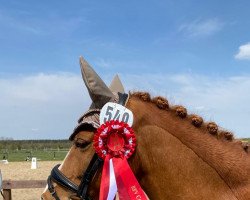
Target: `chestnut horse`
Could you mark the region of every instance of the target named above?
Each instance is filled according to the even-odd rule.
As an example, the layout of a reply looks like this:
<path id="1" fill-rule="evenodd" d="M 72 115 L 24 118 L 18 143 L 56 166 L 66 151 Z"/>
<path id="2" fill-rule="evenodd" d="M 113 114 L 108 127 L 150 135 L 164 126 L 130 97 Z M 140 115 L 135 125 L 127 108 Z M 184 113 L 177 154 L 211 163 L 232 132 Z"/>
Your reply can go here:
<path id="1" fill-rule="evenodd" d="M 202 118 L 196 115 L 187 114 L 187 110 L 181 106 L 171 106 L 165 98 L 161 97 L 157 97 L 151 98 L 149 94 L 145 92 L 136 92 L 130 94 L 126 107 L 132 111 L 134 115 L 134 121 L 133 126 L 136 136 L 137 144 L 136 151 L 128 161 L 138 181 L 145 192 L 151 200 L 223 200 L 250 200 L 250 159 L 248 145 L 236 140 L 230 132 L 224 130 L 220 130 L 214 122 L 205 123 Z M 76 185 L 80 184 L 83 173 L 87 168 L 94 154 L 93 139 L 95 130 L 98 126 L 98 121 L 99 115 L 96 111 L 102 108 L 105 103 L 115 101 L 118 92 L 124 92 L 122 86 L 118 77 L 115 78 L 110 87 L 107 87 L 100 78 L 83 58 L 80 58 L 80 62 L 83 79 L 85 83 L 93 102 L 88 113 L 79 119 L 79 123 L 70 138 L 73 142 L 72 146 L 63 162 L 59 168 L 60 172 L 64 175 Z M 88 189 L 88 194 L 93 200 L 98 199 L 102 167 L 100 167 L 93 177 Z M 79 199 L 75 193 L 60 185 L 61 184 L 52 179 L 52 184 L 58 199 Z M 56 199 L 48 190 L 48 185 L 40 198 L 46 200 L 51 200 Z"/>

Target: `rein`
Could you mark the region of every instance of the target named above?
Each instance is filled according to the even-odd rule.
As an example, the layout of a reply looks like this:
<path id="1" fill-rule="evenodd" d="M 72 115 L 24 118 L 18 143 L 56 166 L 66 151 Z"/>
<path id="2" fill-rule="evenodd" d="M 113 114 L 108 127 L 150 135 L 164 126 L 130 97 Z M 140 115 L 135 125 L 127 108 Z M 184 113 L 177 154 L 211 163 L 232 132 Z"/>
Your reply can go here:
<path id="1" fill-rule="evenodd" d="M 87 193 L 88 193 L 89 184 L 90 184 L 94 176 L 100 167 L 103 163 L 103 160 L 95 153 L 92 158 L 85 172 L 83 172 L 83 178 L 82 178 L 79 186 L 78 186 L 66 177 L 58 168 L 61 164 L 56 165 L 52 170 L 50 175 L 47 180 L 48 187 L 49 193 L 53 196 L 55 200 L 60 200 L 56 192 L 52 182 L 53 181 L 55 182 L 66 189 L 70 190 L 71 191 L 76 194 L 76 196 L 80 198 L 82 200 L 91 200 L 91 196 L 90 198 Z M 128 94 L 118 92 L 118 104 L 125 105 L 127 101 L 128 97 Z"/>

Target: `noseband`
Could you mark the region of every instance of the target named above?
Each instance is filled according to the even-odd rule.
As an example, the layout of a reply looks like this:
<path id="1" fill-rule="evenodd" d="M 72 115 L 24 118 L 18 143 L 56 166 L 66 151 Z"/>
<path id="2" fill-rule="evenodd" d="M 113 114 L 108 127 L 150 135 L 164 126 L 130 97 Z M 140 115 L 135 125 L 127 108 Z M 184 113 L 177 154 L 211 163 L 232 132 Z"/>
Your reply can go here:
<path id="1" fill-rule="evenodd" d="M 89 184 L 100 166 L 102 165 L 103 161 L 102 159 L 98 157 L 96 153 L 95 153 L 86 171 L 84 172 L 83 177 L 79 186 L 78 186 L 71 181 L 63 174 L 61 172 L 58 168 L 61 165 L 56 165 L 52 170 L 50 175 L 47 180 L 48 188 L 48 189 L 51 194 L 56 200 L 61 200 L 58 196 L 52 183 L 52 179 L 57 183 L 60 185 L 76 194 L 77 197 L 84 200 L 91 200 L 91 199 L 87 194 Z"/>
<path id="2" fill-rule="evenodd" d="M 84 172 L 79 186 L 78 186 L 66 177 L 58 168 L 61 164 L 56 165 L 52 170 L 50 175 L 47 180 L 48 188 L 48 189 L 50 193 L 56 200 L 61 200 L 58 196 L 52 183 L 53 180 L 55 182 L 66 189 L 70 190 L 71 191 L 76 194 L 76 197 L 78 197 L 82 200 L 91 200 L 91 199 L 88 195 L 88 191 L 89 185 L 97 171 L 103 163 L 103 160 L 95 153 L 90 162 L 85 172 Z M 118 103 L 122 105 L 125 105 L 128 98 L 128 94 L 118 92 Z"/>

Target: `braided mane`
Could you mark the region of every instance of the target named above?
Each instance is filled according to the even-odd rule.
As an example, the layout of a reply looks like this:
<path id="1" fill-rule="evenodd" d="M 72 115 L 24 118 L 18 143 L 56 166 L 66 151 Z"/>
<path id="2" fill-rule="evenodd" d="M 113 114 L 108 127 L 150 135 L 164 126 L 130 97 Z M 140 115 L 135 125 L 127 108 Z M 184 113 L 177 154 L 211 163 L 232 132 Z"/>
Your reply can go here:
<path id="1" fill-rule="evenodd" d="M 214 122 L 204 122 L 203 118 L 195 114 L 188 114 L 187 109 L 184 107 L 180 105 L 169 105 L 169 103 L 167 99 L 163 97 L 159 96 L 151 98 L 150 94 L 147 92 L 133 92 L 129 94 L 133 97 L 136 97 L 146 102 L 150 102 L 154 104 L 160 109 L 165 110 L 171 112 L 173 112 L 179 117 L 186 120 L 189 120 L 192 125 L 198 128 L 202 129 L 207 133 L 214 137 L 215 137 L 219 140 L 221 140 L 235 142 L 239 143 L 248 154 L 250 151 L 250 145 L 249 143 L 240 141 L 235 139 L 233 133 L 229 131 L 225 130 L 221 128 Z"/>

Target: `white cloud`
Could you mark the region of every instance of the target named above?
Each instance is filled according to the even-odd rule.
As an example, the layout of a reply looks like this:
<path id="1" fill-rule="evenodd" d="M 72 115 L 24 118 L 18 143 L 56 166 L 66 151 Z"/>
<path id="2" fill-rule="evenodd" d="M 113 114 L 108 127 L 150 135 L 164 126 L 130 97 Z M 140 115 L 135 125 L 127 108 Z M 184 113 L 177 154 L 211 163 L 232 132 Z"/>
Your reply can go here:
<path id="1" fill-rule="evenodd" d="M 243 60 L 250 60 L 250 43 L 246 43 L 248 44 L 241 45 L 239 48 L 239 51 L 238 52 L 235 56 L 236 59 Z"/>
<path id="2" fill-rule="evenodd" d="M 143 74 L 141 75 L 127 75 L 121 79 L 129 89 L 138 89 L 148 91 L 154 96 L 159 95 L 167 97 L 172 104 L 180 104 L 186 106 L 190 113 L 195 113 L 203 116 L 206 121 L 216 121 L 221 127 L 234 132 L 237 137 L 250 137 L 249 119 L 250 111 L 249 103 L 250 101 L 250 93 L 246 92 L 250 89 L 250 76 L 220 77 L 210 77 L 198 74 Z"/>
<path id="3" fill-rule="evenodd" d="M 65 73 L 59 73 L 55 74 L 40 74 L 34 75 L 0 79 L 0 129 L 0 136 L 5 136 L 7 135 L 16 139 L 30 138 L 67 138 L 73 129 L 79 116 L 84 112 L 85 112 L 90 103 L 90 99 L 88 95 L 80 75 Z"/>
<path id="4" fill-rule="evenodd" d="M 79 116 L 86 111 L 90 103 L 90 98 L 80 75 L 65 73 L 57 73 L 55 74 L 39 74 L 35 75 L 0 79 L 0 136 L 8 137 L 12 137 L 16 139 L 61 138 L 67 138 L 71 133 Z M 250 89 L 250 76 L 218 77 L 210 77 L 198 74 L 123 74 L 121 78 L 127 91 L 132 90 L 149 91 L 153 96 L 159 95 L 167 97 L 172 104 L 181 104 L 187 107 L 190 113 L 197 113 L 204 117 L 207 121 L 212 120 L 216 122 L 222 127 L 232 131 L 239 137 L 250 137 L 249 117 L 250 113 L 250 109 L 249 105 L 250 99 L 250 93 L 246 92 Z M 111 73 L 102 78 L 112 77 Z"/>
<path id="5" fill-rule="evenodd" d="M 223 28 L 224 23 L 223 23 L 219 20 L 215 18 L 214 19 L 200 20 L 196 20 L 189 23 L 182 24 L 179 28 L 179 31 L 184 33 L 185 34 L 190 37 L 199 37 L 212 35 L 219 31 Z"/>

